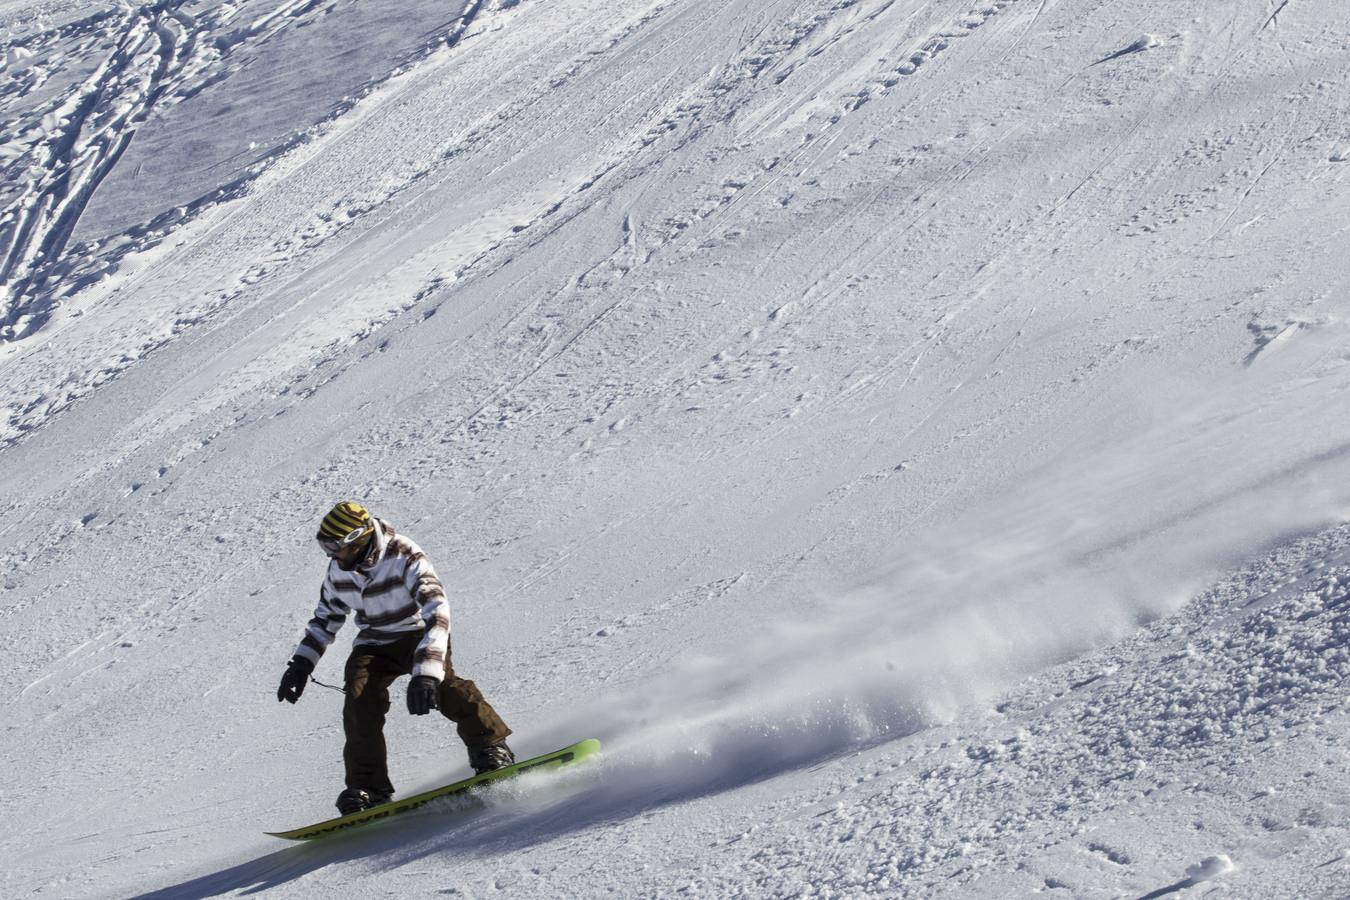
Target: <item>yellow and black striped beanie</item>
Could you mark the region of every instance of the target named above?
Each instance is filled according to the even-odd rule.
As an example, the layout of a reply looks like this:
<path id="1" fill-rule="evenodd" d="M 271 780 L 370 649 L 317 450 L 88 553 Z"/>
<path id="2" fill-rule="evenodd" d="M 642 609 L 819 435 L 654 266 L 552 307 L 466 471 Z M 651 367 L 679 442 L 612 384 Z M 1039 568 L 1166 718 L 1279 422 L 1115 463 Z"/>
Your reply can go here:
<path id="1" fill-rule="evenodd" d="M 323 518 L 318 533 L 318 537 L 341 540 L 356 529 L 373 530 L 373 520 L 368 510 L 359 504 L 351 501 L 344 501 L 336 504 Z"/>

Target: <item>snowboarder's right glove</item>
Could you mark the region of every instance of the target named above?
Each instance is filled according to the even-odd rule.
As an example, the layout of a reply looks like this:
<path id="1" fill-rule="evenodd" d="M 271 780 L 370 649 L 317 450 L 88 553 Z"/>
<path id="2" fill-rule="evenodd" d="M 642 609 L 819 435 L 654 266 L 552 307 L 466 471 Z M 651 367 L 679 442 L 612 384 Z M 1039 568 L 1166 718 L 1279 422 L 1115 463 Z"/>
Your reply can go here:
<path id="1" fill-rule="evenodd" d="M 297 656 L 292 658 L 282 678 L 277 694 L 278 701 L 286 701 L 293 704 L 299 699 L 303 692 L 314 667 L 312 663 L 301 657 Z"/>
<path id="2" fill-rule="evenodd" d="M 437 708 L 437 700 L 438 682 L 432 676 L 420 675 L 412 678 L 409 684 L 407 692 L 407 703 L 409 712 L 414 715 L 425 715 L 432 709 Z"/>

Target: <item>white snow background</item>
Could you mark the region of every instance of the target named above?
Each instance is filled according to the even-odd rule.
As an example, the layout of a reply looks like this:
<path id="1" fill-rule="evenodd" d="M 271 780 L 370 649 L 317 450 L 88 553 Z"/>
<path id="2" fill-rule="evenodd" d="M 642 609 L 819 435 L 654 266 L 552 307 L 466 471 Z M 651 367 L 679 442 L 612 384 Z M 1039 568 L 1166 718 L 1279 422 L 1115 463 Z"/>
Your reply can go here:
<path id="1" fill-rule="evenodd" d="M 263 0 L 135 2 L 0 1 L 0 540 L 3 897 L 425 896 L 1350 897 L 1350 524 L 1350 6 L 1339 0 L 494 0 Z M 342 783 L 340 696 L 312 685 L 297 706 L 277 704 L 274 689 L 315 601 L 324 563 L 311 538 L 322 512 L 343 497 L 362 500 L 424 546 L 452 594 L 454 662 L 508 718 L 521 757 L 598 736 L 604 759 L 311 845 L 290 845 L 262 835 L 328 816 Z M 463 748 L 444 720 L 403 716 L 399 682 L 388 727 L 394 783 L 405 795 L 466 774 Z M 339 681 L 346 632 L 315 673 Z"/>

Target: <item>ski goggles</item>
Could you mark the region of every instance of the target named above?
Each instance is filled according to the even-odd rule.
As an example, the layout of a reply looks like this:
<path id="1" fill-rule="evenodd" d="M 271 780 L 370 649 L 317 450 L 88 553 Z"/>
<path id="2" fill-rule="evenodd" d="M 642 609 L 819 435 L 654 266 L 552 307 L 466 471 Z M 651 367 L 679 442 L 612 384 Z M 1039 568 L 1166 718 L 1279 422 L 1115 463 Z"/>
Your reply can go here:
<path id="1" fill-rule="evenodd" d="M 351 531 L 340 538 L 333 538 L 318 536 L 317 541 L 325 554 L 331 558 L 339 556 L 373 531 L 373 525 L 364 525 Z"/>

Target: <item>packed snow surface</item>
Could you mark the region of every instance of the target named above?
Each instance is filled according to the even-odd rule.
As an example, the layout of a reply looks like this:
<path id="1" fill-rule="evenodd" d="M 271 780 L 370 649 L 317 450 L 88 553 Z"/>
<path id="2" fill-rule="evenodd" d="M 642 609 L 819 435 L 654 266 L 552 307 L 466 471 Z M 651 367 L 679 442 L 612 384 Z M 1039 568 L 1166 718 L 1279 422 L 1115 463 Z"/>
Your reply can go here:
<path id="1" fill-rule="evenodd" d="M 1350 6 L 1338 0 L 469 0 L 161 0 L 151 3 L 0 0 L 0 604 L 6 828 L 0 870 L 5 897 L 430 896 L 1350 897 L 1350 267 Z M 262 835 L 329 816 L 342 783 L 340 697 L 313 684 L 297 706 L 277 704 L 275 686 L 312 610 L 324 564 L 311 536 L 325 509 L 345 498 L 362 500 L 425 548 L 452 594 L 454 660 L 510 722 L 520 757 L 598 736 L 604 759 L 306 846 Z M 403 716 L 399 683 L 388 728 L 394 782 L 403 795 L 465 775 L 464 750 L 447 722 Z M 340 681 L 346 632 L 315 674 Z"/>

